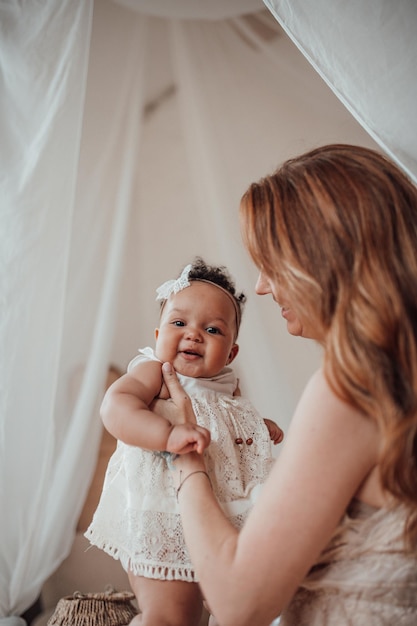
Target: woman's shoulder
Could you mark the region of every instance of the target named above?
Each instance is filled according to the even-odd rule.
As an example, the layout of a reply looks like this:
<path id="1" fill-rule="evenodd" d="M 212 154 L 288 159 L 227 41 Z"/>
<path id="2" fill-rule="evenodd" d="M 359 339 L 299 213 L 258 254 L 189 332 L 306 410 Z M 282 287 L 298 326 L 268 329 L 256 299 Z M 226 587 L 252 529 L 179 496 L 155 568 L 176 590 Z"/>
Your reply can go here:
<path id="1" fill-rule="evenodd" d="M 323 369 L 319 369 L 311 376 L 299 401 L 290 424 L 286 439 L 285 447 L 291 445 L 294 455 L 301 453 L 307 457 L 314 457 L 316 461 L 322 463 L 326 459 L 344 459 L 348 465 L 354 464 L 362 456 L 361 465 L 368 467 L 368 472 L 377 462 L 378 452 L 380 445 L 380 436 L 376 423 L 349 402 L 340 397 L 329 382 Z"/>
<path id="2" fill-rule="evenodd" d="M 328 380 L 323 369 L 319 369 L 310 378 L 296 410 L 291 427 L 296 440 L 296 445 L 300 446 L 300 441 L 307 446 L 312 443 L 321 450 L 321 459 L 343 460 L 343 471 L 355 473 L 361 466 L 362 478 L 359 482 L 354 493 L 359 498 L 366 503 L 378 507 L 384 506 L 387 499 L 380 486 L 380 481 L 378 461 L 381 444 L 381 435 L 376 422 L 338 394 Z"/>
<path id="3" fill-rule="evenodd" d="M 301 446 L 309 446 L 309 442 L 314 441 L 316 446 L 324 451 L 332 451 L 336 446 L 346 450 L 348 445 L 353 449 L 357 448 L 358 440 L 366 440 L 367 444 L 372 444 L 376 456 L 378 431 L 376 424 L 352 404 L 340 397 L 329 382 L 323 369 L 319 369 L 309 379 L 295 409 L 286 438 L 285 448 L 290 444 L 299 450 Z"/>
<path id="4" fill-rule="evenodd" d="M 305 408 L 310 405 L 313 409 L 318 407 L 322 416 L 329 415 L 337 415 L 341 414 L 354 416 L 361 419 L 367 417 L 356 407 L 335 390 L 335 386 L 331 384 L 323 368 L 319 368 L 312 375 L 308 381 L 302 394 L 299 401 L 299 405 Z"/>
<path id="5" fill-rule="evenodd" d="M 299 405 L 305 406 L 310 403 L 313 408 L 318 406 L 321 414 L 336 417 L 340 415 L 342 418 L 348 416 L 364 424 L 370 424 L 372 429 L 376 429 L 376 425 L 372 419 L 350 401 L 346 398 L 344 398 L 342 392 L 338 393 L 336 384 L 332 384 L 323 368 L 319 368 L 312 375 L 308 381 L 300 398 Z"/>

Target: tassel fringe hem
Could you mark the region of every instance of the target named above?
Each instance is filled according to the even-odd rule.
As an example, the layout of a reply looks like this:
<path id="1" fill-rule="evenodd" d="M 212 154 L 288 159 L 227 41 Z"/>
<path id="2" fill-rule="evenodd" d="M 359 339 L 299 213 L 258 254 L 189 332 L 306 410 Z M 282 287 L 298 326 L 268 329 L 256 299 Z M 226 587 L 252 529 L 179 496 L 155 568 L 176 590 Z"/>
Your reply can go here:
<path id="1" fill-rule="evenodd" d="M 166 581 L 181 581 L 193 583 L 197 583 L 198 579 L 193 569 L 187 566 L 173 565 L 167 565 L 155 563 L 135 562 L 124 550 L 117 547 L 100 537 L 93 531 L 87 531 L 84 536 L 89 540 L 91 544 L 102 550 L 116 560 L 119 560 L 124 570 L 132 573 L 136 576 Z"/>

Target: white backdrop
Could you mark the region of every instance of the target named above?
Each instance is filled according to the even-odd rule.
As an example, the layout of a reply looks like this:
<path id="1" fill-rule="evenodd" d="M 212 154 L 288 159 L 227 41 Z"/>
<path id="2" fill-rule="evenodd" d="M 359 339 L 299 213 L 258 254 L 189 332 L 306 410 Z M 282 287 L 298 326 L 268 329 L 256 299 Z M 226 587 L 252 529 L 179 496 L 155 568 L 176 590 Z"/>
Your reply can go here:
<path id="1" fill-rule="evenodd" d="M 301 2 L 267 2 L 298 46 L 290 40 L 260 1 L 143 0 L 51 0 L 22 7 L 17 0 L 0 6 L 0 63 L 3 87 L 0 92 L 1 183 L 1 257 L 0 378 L 1 382 L 0 471 L 0 616 L 19 615 L 36 599 L 43 582 L 68 553 L 96 459 L 100 425 L 97 408 L 107 368 L 112 362 L 123 369 L 139 347 L 151 343 L 157 318 L 154 288 L 177 272 L 198 253 L 214 263 L 225 263 L 249 298 L 240 337 L 241 350 L 237 364 L 243 388 L 263 413 L 287 425 L 302 387 L 319 361 L 319 350 L 310 342 L 289 337 L 278 311 L 268 299 L 254 298 L 253 289 L 256 273 L 241 245 L 237 215 L 239 199 L 249 183 L 275 168 L 285 158 L 316 145 L 336 141 L 376 145 L 296 47 L 308 52 L 325 77 L 378 141 L 416 175 L 416 128 L 410 105 L 416 101 L 416 81 L 408 58 L 415 58 L 416 44 L 406 34 L 416 26 L 415 4 L 405 1 L 406 15 L 387 0 L 372 0 L 391 25 L 364 67 L 368 77 L 390 76 L 379 88 L 377 102 L 373 90 L 362 93 L 364 101 L 356 110 L 349 97 L 350 75 L 336 53 L 338 40 L 333 41 L 335 15 L 324 0 L 314 4 L 318 54 L 310 47 L 311 19 Z M 374 45 L 373 30 L 381 24 L 357 2 L 355 14 L 344 14 L 344 2 L 339 2 L 339 20 L 349 35 L 361 25 Z M 408 44 L 401 57 L 386 52 L 398 48 L 399 31 Z M 350 55 L 367 41 L 351 37 Z M 379 106 L 385 96 L 389 104 L 382 116 Z"/>

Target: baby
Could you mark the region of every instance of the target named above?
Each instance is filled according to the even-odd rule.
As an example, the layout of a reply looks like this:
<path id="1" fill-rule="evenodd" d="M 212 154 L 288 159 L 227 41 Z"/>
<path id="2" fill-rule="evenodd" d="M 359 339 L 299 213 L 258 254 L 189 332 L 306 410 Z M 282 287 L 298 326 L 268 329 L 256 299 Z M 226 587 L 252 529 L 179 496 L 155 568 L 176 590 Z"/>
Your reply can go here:
<path id="1" fill-rule="evenodd" d="M 236 292 L 233 282 L 225 268 L 209 266 L 199 259 L 185 267 L 179 278 L 163 284 L 157 291 L 161 306 L 160 323 L 155 332 L 155 350 L 144 348 L 129 364 L 127 373 L 110 387 L 103 401 L 101 413 L 106 428 L 119 440 L 117 449 L 109 463 L 100 503 L 86 535 L 92 543 L 118 559 L 127 572 L 141 612 L 134 620 L 138 625 L 162 624 L 170 626 L 197 626 L 202 612 L 202 597 L 184 541 L 177 501 L 166 453 L 182 454 L 194 449 L 205 454 L 209 478 L 221 506 L 236 527 L 241 527 L 273 463 L 271 440 L 276 444 L 282 440 L 283 432 L 273 421 L 262 419 L 248 400 L 239 395 L 237 378 L 230 365 L 238 353 L 237 339 L 245 296 Z M 190 396 L 198 424 L 174 424 L 152 411 L 154 398 L 164 396 L 161 366 L 163 362 L 170 362 L 177 372 L 184 388 Z M 204 435 L 204 445 L 196 442 L 196 429 Z"/>

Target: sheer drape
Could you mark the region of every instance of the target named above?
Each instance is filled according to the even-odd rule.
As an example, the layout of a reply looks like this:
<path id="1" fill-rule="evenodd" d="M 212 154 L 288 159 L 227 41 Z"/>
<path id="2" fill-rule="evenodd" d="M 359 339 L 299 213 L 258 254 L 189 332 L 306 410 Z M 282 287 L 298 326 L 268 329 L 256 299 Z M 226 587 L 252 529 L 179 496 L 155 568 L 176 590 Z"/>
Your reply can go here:
<path id="1" fill-rule="evenodd" d="M 0 42 L 1 90 L 0 95 L 1 153 L 1 244 L 0 384 L 1 388 L 0 473 L 0 616 L 23 611 L 34 600 L 45 577 L 67 547 L 70 540 L 67 532 L 72 509 L 77 500 L 80 480 L 69 471 L 60 471 L 62 482 L 55 492 L 52 487 L 65 445 L 62 428 L 57 422 L 55 400 L 59 377 L 63 320 L 67 302 L 67 275 L 70 252 L 74 201 L 90 35 L 92 3 L 84 0 L 63 0 L 58 3 L 2 3 L 0 7 Z M 78 456 L 80 442 L 72 446 L 72 457 Z M 89 459 L 83 459 L 78 470 L 80 475 Z"/>
<path id="2" fill-rule="evenodd" d="M 2 42 L 4 88 L 2 102 L 7 114 L 3 116 L 2 136 L 11 146 L 2 168 L 3 215 L 2 224 L 2 299 L 5 304 L 1 327 L 2 349 L 1 512 L 0 610 L 3 615 L 22 612 L 36 599 L 43 582 L 70 550 L 74 529 L 95 463 L 100 427 L 97 417 L 98 390 L 102 388 L 114 320 L 118 284 L 131 204 L 132 179 L 139 141 L 145 39 L 141 24 L 130 23 L 128 14 L 114 15 L 115 23 L 104 23 L 100 14 L 95 15 L 93 30 L 105 30 L 106 46 L 102 38 L 90 49 L 92 2 L 71 2 L 50 4 L 3 11 L 1 18 L 11 49 Z M 110 177 L 113 185 L 110 189 L 104 184 Z M 116 39 L 112 34 L 112 26 L 119 33 Z M 106 62 L 104 79 L 100 68 Z"/>
<path id="3" fill-rule="evenodd" d="M 113 0 L 120 4 L 130 8 L 144 15 L 150 15 L 156 17 L 180 19 L 219 20 L 254 12 L 262 8 L 262 4 L 261 0 L 212 0 L 208 1 L 194 0 L 158 0 Z"/>
<path id="4" fill-rule="evenodd" d="M 417 96 L 416 64 L 417 60 L 417 3 L 413 0 L 403 0 L 395 3 L 390 0 L 348 0 L 331 0 L 320 0 L 310 3 L 300 0 L 264 0 L 265 5 L 269 8 L 289 35 L 339 98 L 367 131 L 385 151 L 417 182 L 417 126 L 415 119 Z"/>
<path id="5" fill-rule="evenodd" d="M 248 183 L 274 168 L 283 158 L 323 142 L 344 141 L 375 145 L 309 65 L 260 2 L 181 2 L 184 20 L 163 18 L 166 3 L 127 0 L 95 2 L 92 20 L 92 1 L 65 0 L 20 8 L 18 2 L 0 5 L 2 87 L 0 97 L 2 196 L 0 358 L 1 399 L 0 462 L 0 617 L 23 612 L 35 600 L 45 579 L 68 553 L 95 462 L 100 431 L 98 405 L 107 368 L 111 361 L 124 368 L 138 347 L 151 343 L 157 320 L 155 286 L 173 276 L 197 254 L 217 263 L 225 263 L 249 297 L 241 333 L 238 366 L 243 388 L 263 412 L 286 426 L 304 382 L 319 360 L 315 346 L 289 338 L 272 305 L 252 295 L 255 273 L 241 245 L 237 215 L 238 200 Z M 257 4 L 261 13 L 247 15 Z"/>

